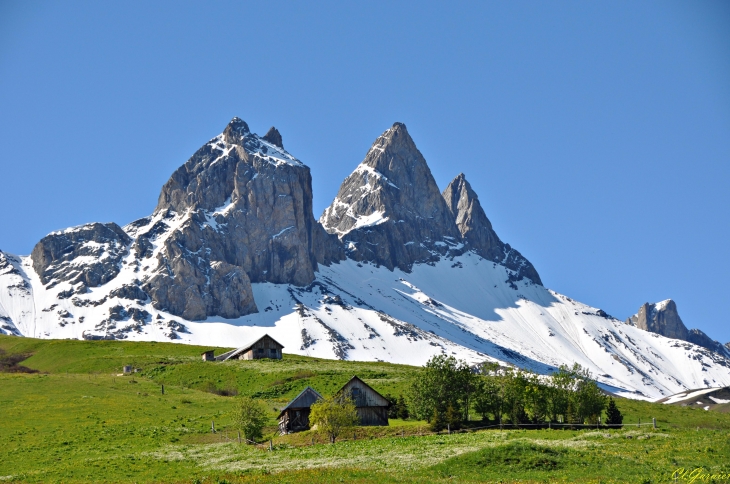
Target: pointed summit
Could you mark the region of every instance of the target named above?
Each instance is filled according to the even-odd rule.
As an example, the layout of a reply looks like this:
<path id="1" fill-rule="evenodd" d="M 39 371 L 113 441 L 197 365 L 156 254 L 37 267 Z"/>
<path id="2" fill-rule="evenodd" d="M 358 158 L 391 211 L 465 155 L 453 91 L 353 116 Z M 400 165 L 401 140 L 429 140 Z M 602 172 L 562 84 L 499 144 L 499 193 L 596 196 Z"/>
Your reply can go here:
<path id="1" fill-rule="evenodd" d="M 265 135 L 264 135 L 262 139 L 284 150 L 282 137 L 280 133 L 276 128 L 272 126 Z"/>
<path id="2" fill-rule="evenodd" d="M 241 144 L 244 137 L 250 134 L 250 130 L 246 122 L 235 116 L 226 127 L 223 133 L 223 136 L 226 142 L 232 144 Z"/>
<path id="3" fill-rule="evenodd" d="M 466 243 L 468 248 L 476 251 L 479 256 L 502 265 L 517 272 L 516 281 L 526 277 L 538 284 L 542 285 L 541 280 L 533 265 L 516 250 L 501 241 L 494 230 L 481 205 L 477 195 L 471 187 L 464 174 L 460 173 L 448 186 L 443 192 L 443 196 L 450 211 L 454 217 L 459 231 Z"/>
<path id="4" fill-rule="evenodd" d="M 342 184 L 336 198 L 321 216 L 320 221 L 329 233 L 336 234 L 350 247 L 350 256 L 358 260 L 372 261 L 392 269 L 396 266 L 408 272 L 414 262 L 428 262 L 436 260 L 453 246 L 457 246 L 460 236 L 453 219 L 425 160 L 402 123 L 396 123 L 376 139 L 363 161 Z"/>

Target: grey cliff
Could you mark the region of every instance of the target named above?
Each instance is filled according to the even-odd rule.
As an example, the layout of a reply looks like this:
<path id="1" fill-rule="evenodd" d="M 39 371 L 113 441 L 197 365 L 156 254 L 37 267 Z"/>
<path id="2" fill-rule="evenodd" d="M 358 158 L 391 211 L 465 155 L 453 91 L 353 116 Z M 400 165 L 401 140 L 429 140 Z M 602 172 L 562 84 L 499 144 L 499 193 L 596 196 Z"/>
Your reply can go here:
<path id="1" fill-rule="evenodd" d="M 367 260 L 391 269 L 398 268 L 409 272 L 415 262 L 434 262 L 450 250 L 458 247 L 461 236 L 425 160 L 402 123 L 396 123 L 377 138 L 361 164 L 344 180 L 334 201 L 320 217 L 320 221 L 328 233 L 338 235 L 348 249 L 348 256 L 356 260 Z"/>
<path id="2" fill-rule="evenodd" d="M 454 218 L 459 231 L 468 248 L 474 250 L 477 254 L 486 259 L 501 264 L 517 273 L 515 281 L 526 277 L 538 284 L 542 285 L 541 279 L 533 265 L 516 250 L 509 245 L 502 242 L 495 232 L 480 203 L 477 195 L 471 187 L 463 173 L 453 179 L 442 194 Z"/>
<path id="3" fill-rule="evenodd" d="M 670 299 L 659 303 L 644 303 L 639 309 L 638 313 L 627 319 L 626 323 L 647 331 L 671 338 L 690 342 L 725 356 L 730 356 L 730 351 L 720 343 L 712 339 L 699 329 L 688 330 L 679 316 L 676 303 Z"/>

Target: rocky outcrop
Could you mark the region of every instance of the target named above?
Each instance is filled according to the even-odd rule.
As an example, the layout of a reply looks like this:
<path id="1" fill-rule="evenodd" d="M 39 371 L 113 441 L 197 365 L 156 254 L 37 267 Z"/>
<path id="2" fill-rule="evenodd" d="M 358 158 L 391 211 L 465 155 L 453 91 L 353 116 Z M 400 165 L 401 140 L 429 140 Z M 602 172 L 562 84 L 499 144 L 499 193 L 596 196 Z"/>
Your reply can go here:
<path id="1" fill-rule="evenodd" d="M 667 337 L 690 342 L 725 356 L 730 356 L 730 352 L 720 343 L 712 339 L 699 329 L 688 330 L 678 314 L 676 304 L 673 300 L 669 299 L 658 303 L 646 303 L 642 305 L 637 313 L 626 320 L 626 324 Z"/>
<path id="2" fill-rule="evenodd" d="M 92 223 L 58 232 L 54 232 L 43 238 L 34 248 L 31 254 L 33 267 L 43 284 L 51 288 L 63 280 L 77 286 L 77 292 L 85 292 L 86 288 L 100 286 L 116 277 L 120 270 L 121 261 L 128 251 L 132 240 L 116 223 Z"/>
<path id="3" fill-rule="evenodd" d="M 313 218 L 310 169 L 284 150 L 280 133 L 273 127 L 263 139 L 252 133 L 244 121 L 234 118 L 220 135 L 202 147 L 181 167 L 176 171 L 162 189 L 155 216 L 135 224 L 135 251 L 145 257 L 153 256 L 155 243 L 162 247 L 156 254 L 157 268 L 154 275 L 144 282 L 143 288 L 151 297 L 155 307 L 192 320 L 199 320 L 211 316 L 234 318 L 257 311 L 250 284 L 254 282 L 287 283 L 302 286 L 312 283 L 318 263 L 327 264 L 343 259 L 344 252 L 337 239 L 326 234 Z M 158 234 L 165 234 L 173 222 L 178 228 L 160 240 Z M 184 217 L 184 223 L 171 221 Z"/>
<path id="4" fill-rule="evenodd" d="M 435 261 L 450 250 L 458 250 L 461 236 L 425 160 L 402 123 L 396 123 L 377 138 L 361 164 L 343 182 L 335 199 L 320 217 L 320 221 L 328 233 L 337 235 L 347 247 L 348 256 L 356 260 L 367 260 L 392 269 L 396 267 L 409 272 L 414 263 Z"/>
<path id="5" fill-rule="evenodd" d="M 272 126 L 266 134 L 264 135 L 262 139 L 270 143 L 279 148 L 283 149 L 283 142 L 282 137 L 280 133 L 276 128 Z"/>
<path id="6" fill-rule="evenodd" d="M 638 313 L 627 319 L 626 323 L 647 331 L 662 335 L 671 338 L 688 341 L 689 332 L 679 316 L 675 302 L 670 299 L 657 303 L 645 303 L 639 309 Z"/>
<path id="7" fill-rule="evenodd" d="M 495 232 L 480 203 L 477 195 L 471 187 L 463 173 L 456 176 L 443 192 L 443 196 L 467 247 L 486 259 L 500 264 L 516 272 L 517 276 L 516 281 L 526 277 L 538 284 L 542 285 L 539 275 L 533 265 L 516 250 L 509 245 L 502 242 Z"/>

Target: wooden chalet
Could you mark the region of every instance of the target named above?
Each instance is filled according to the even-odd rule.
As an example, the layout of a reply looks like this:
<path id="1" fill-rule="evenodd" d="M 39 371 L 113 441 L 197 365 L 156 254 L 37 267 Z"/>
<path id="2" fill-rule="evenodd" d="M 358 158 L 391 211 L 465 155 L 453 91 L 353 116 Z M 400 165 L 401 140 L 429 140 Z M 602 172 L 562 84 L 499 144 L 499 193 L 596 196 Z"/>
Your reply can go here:
<path id="1" fill-rule="evenodd" d="M 279 432 L 283 435 L 310 429 L 309 420 L 311 405 L 324 398 L 319 393 L 308 385 L 301 393 L 290 402 L 287 406 L 282 409 L 279 415 Z"/>
<path id="2" fill-rule="evenodd" d="M 355 375 L 340 390 L 338 394 L 351 397 L 355 404 L 360 421 L 360 425 L 365 426 L 388 426 L 388 410 L 390 402 Z"/>
<path id="3" fill-rule="evenodd" d="M 249 360 L 266 358 L 275 359 L 282 359 L 282 349 L 285 347 L 279 343 L 267 334 L 246 344 L 234 350 L 227 352 L 215 357 L 215 361 L 224 361 L 232 359 Z"/>

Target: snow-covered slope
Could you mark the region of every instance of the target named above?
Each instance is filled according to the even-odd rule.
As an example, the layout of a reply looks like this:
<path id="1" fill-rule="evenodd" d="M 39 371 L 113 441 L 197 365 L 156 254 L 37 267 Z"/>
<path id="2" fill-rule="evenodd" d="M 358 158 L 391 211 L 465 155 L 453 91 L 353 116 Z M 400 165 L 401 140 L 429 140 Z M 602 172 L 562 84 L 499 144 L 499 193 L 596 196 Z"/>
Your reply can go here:
<path id="1" fill-rule="evenodd" d="M 232 347 L 266 333 L 285 345 L 285 352 L 328 358 L 386 361 L 420 365 L 436 354 L 450 354 L 473 363 L 489 360 L 549 373 L 563 364 L 581 363 L 606 389 L 635 398 L 657 399 L 693 388 L 730 386 L 730 361 L 720 354 L 694 344 L 646 331 L 543 287 L 530 261 L 498 238 L 465 178 L 460 174 L 441 197 L 424 161 L 404 127 L 398 124 L 378 140 L 367 156 L 381 177 L 356 171 L 343 185 L 338 200 L 367 194 L 353 212 L 328 210 L 322 219 L 334 234 L 329 236 L 311 214 L 311 181 L 308 168 L 283 149 L 280 133 L 272 129 L 264 138 L 251 133 L 245 123 L 236 117 L 222 134 L 203 146 L 164 186 L 155 213 L 121 228 L 115 224 L 90 224 L 50 234 L 26 258 L 0 253 L 0 333 L 46 338 L 169 340 L 192 344 Z M 418 206 L 421 199 L 429 199 L 432 215 L 404 209 Z M 412 163 L 420 169 L 423 185 L 405 175 Z M 370 224 L 381 211 L 388 220 Z M 395 186 L 380 182 L 386 175 Z"/>
<path id="2" fill-rule="evenodd" d="M 24 335 L 47 338 L 90 338 L 114 337 L 142 341 L 168 339 L 191 344 L 228 346 L 267 333 L 285 345 L 285 352 L 328 358 L 387 361 L 420 365 L 437 353 L 451 354 L 474 363 L 491 359 L 547 373 L 561 365 L 577 362 L 591 370 L 599 382 L 612 391 L 640 398 L 659 398 L 691 388 L 730 386 L 730 371 L 727 360 L 699 346 L 647 332 L 606 315 L 603 311 L 583 304 L 528 281 L 522 281 L 516 290 L 509 286 L 509 270 L 469 252 L 451 260 L 415 265 L 411 273 L 348 260 L 320 269 L 313 283 L 305 287 L 266 283 L 253 283 L 253 294 L 260 312 L 232 320 L 213 318 L 198 322 L 188 321 L 157 310 L 148 302 L 108 295 L 140 275 L 123 262 L 119 276 L 105 286 L 92 289 L 88 296 L 58 299 L 60 288 L 44 289 L 31 267 L 29 258 L 10 259 L 19 274 L 1 274 L 0 309 L 10 316 Z M 34 290 L 18 293 L 23 281 Z"/>

